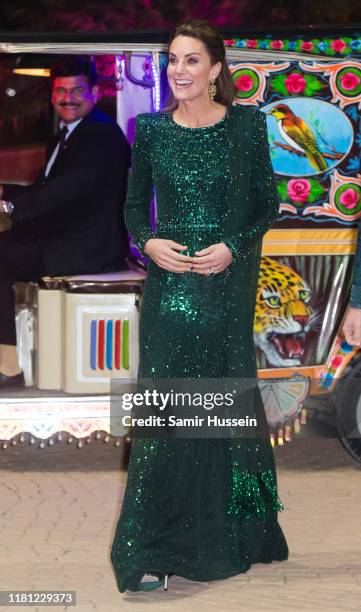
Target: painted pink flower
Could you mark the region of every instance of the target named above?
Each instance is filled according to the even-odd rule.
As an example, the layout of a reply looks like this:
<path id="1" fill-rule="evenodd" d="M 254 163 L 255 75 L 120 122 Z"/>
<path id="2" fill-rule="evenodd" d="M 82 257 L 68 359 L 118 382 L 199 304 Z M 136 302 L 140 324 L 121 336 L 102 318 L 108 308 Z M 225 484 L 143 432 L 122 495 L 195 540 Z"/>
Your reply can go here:
<path id="1" fill-rule="evenodd" d="M 339 199 L 341 204 L 347 208 L 350 209 L 354 208 L 358 203 L 360 199 L 360 195 L 359 194 L 355 189 L 349 188 L 348 188 L 341 194 Z"/>
<path id="2" fill-rule="evenodd" d="M 340 39 L 335 39 L 337 40 L 332 41 L 331 46 L 333 50 L 337 52 L 341 52 L 345 49 L 347 45 L 344 41 Z"/>
<path id="3" fill-rule="evenodd" d="M 253 80 L 251 76 L 247 74 L 242 74 L 236 81 L 235 83 L 238 90 L 247 92 L 251 90 L 254 84 Z"/>
<path id="4" fill-rule="evenodd" d="M 302 74 L 298 73 L 290 73 L 285 80 L 285 85 L 289 93 L 297 94 L 302 93 L 305 89 L 307 84 L 305 79 Z"/>
<path id="5" fill-rule="evenodd" d="M 339 355 L 337 355 L 332 359 L 331 364 L 334 368 L 335 368 L 339 367 L 343 361 L 343 357 Z"/>
<path id="6" fill-rule="evenodd" d="M 270 46 L 273 49 L 282 49 L 284 46 L 284 44 L 282 40 L 273 40 L 275 41 L 271 41 Z"/>
<path id="7" fill-rule="evenodd" d="M 233 46 L 235 43 L 235 39 L 228 39 L 224 40 L 225 47 L 226 46 Z"/>
<path id="8" fill-rule="evenodd" d="M 346 90 L 352 90 L 356 88 L 360 83 L 360 79 L 357 74 L 350 72 L 348 72 L 343 74 L 340 80 L 342 87 Z"/>
<path id="9" fill-rule="evenodd" d="M 304 41 L 301 45 L 302 50 L 306 51 L 310 51 L 312 50 L 314 46 L 312 42 L 308 41 Z"/>
<path id="10" fill-rule="evenodd" d="M 256 48 L 257 44 L 257 41 L 254 39 L 249 39 L 246 41 L 247 47 L 252 48 Z"/>
<path id="11" fill-rule="evenodd" d="M 306 179 L 292 179 L 288 181 L 287 190 L 289 196 L 293 201 L 300 202 L 307 201 L 311 188 L 310 182 Z"/>

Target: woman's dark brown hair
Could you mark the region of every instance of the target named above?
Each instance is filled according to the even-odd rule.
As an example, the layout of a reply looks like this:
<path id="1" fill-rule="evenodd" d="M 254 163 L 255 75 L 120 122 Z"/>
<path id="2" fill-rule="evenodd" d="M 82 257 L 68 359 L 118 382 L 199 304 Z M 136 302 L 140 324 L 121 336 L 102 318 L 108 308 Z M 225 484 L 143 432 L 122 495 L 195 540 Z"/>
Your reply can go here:
<path id="1" fill-rule="evenodd" d="M 219 32 L 211 26 L 204 20 L 189 20 L 177 26 L 169 42 L 169 47 L 174 39 L 178 36 L 186 36 L 194 38 L 203 42 L 210 57 L 212 66 L 220 61 L 222 65 L 220 73 L 215 82 L 217 88 L 217 92 L 214 98 L 214 101 L 227 106 L 232 104 L 235 94 L 235 87 L 233 83 L 230 71 L 225 58 L 225 48 L 223 39 Z M 178 106 L 178 101 L 174 96 L 172 91 L 170 90 L 168 98 L 164 108 L 161 112 L 172 113 Z"/>

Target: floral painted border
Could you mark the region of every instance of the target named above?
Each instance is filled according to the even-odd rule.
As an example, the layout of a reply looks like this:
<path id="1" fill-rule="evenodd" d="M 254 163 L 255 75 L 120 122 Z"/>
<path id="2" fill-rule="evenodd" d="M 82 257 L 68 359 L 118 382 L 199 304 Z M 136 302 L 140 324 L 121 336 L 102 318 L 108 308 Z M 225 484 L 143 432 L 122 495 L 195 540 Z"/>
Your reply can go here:
<path id="1" fill-rule="evenodd" d="M 298 176 L 278 175 L 276 179 L 281 202 L 279 211 L 288 219 L 292 216 L 321 218 L 343 223 L 354 222 L 361 217 L 361 84 L 361 65 L 359 59 L 347 58 L 331 62 L 317 61 L 291 60 L 287 62 L 277 57 L 277 61 L 241 61 L 229 63 L 232 76 L 236 89 L 236 103 L 262 108 L 266 104 L 294 97 L 315 98 L 335 104 L 346 114 L 353 126 L 353 140 L 347 155 L 332 149 L 322 152 L 325 158 L 331 160 L 332 164 L 323 175 Z M 284 142 L 277 142 L 274 137 L 270 137 L 270 151 L 272 157 L 277 146 L 287 149 L 297 156 L 301 154 Z"/>
<path id="2" fill-rule="evenodd" d="M 361 56 L 361 38 L 344 37 L 338 38 L 324 38 L 320 39 L 316 38 L 308 40 L 298 39 L 274 39 L 270 38 L 254 39 L 245 39 L 235 38 L 225 40 L 225 46 L 233 48 L 242 48 L 263 50 L 288 51 L 329 56 L 345 56 L 354 55 Z"/>

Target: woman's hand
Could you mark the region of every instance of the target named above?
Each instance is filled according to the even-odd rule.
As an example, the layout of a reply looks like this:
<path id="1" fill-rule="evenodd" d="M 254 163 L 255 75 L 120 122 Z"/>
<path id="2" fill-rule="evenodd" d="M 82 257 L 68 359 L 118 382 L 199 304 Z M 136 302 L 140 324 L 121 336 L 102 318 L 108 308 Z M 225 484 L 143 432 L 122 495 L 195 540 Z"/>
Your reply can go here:
<path id="1" fill-rule="evenodd" d="M 355 346 L 361 346 L 361 308 L 356 308 L 349 306 L 343 326 L 342 331 L 348 344 Z"/>
<path id="2" fill-rule="evenodd" d="M 199 274 L 208 275 L 210 271 L 216 273 L 224 271 L 233 261 L 233 257 L 229 248 L 225 244 L 221 242 L 195 252 L 196 257 L 193 258 L 192 268 L 192 272 L 195 272 Z"/>
<path id="3" fill-rule="evenodd" d="M 189 247 L 177 243 L 173 240 L 156 238 L 152 238 L 147 240 L 144 247 L 144 252 L 160 267 L 171 272 L 182 273 L 192 271 L 193 262 L 193 257 L 179 254 L 177 251 L 181 250 L 185 250 Z"/>

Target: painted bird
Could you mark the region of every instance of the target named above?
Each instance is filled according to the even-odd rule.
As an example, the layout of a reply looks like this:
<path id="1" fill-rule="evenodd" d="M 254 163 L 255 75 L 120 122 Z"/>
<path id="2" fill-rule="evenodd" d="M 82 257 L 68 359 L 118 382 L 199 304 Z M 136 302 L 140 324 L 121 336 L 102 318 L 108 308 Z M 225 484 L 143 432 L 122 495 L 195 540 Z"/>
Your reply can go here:
<path id="1" fill-rule="evenodd" d="M 295 115 L 291 109 L 285 104 L 277 104 L 267 114 L 273 115 L 277 120 L 278 129 L 285 141 L 295 149 L 304 153 L 310 164 L 318 171 L 326 170 L 328 166 L 326 161 L 318 147 L 317 143 L 317 139 L 314 133 L 307 123 L 300 117 Z"/>

